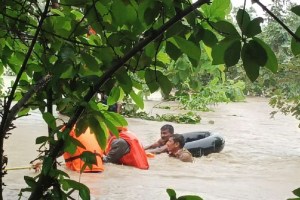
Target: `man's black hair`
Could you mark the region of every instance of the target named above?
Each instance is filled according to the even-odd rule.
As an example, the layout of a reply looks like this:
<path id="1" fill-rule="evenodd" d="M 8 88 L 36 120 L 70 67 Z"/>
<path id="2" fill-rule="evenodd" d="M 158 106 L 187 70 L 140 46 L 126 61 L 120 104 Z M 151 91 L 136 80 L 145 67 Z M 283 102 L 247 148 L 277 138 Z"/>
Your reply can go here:
<path id="1" fill-rule="evenodd" d="M 172 134 L 174 134 L 174 127 L 173 126 L 169 124 L 166 124 L 162 126 L 161 129 L 162 130 L 167 130 Z"/>
<path id="2" fill-rule="evenodd" d="M 178 142 L 181 149 L 182 148 L 183 148 L 185 144 L 185 140 L 183 136 L 184 135 L 178 134 L 174 134 L 169 138 L 172 138 L 174 142 L 174 143 Z"/>

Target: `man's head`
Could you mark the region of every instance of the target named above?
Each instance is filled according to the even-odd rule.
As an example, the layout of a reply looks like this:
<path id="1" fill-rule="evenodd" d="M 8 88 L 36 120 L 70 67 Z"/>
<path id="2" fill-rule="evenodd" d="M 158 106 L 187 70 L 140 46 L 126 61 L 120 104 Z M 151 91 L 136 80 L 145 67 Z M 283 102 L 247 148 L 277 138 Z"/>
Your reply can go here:
<path id="1" fill-rule="evenodd" d="M 183 148 L 185 144 L 185 140 L 183 136 L 180 134 L 173 134 L 173 135 L 169 137 L 169 139 L 167 143 L 168 152 L 173 154 L 177 152 L 178 150 Z"/>
<path id="2" fill-rule="evenodd" d="M 167 142 L 170 136 L 172 136 L 174 133 L 174 129 L 172 125 L 167 124 L 161 127 L 161 139 L 165 142 Z"/>

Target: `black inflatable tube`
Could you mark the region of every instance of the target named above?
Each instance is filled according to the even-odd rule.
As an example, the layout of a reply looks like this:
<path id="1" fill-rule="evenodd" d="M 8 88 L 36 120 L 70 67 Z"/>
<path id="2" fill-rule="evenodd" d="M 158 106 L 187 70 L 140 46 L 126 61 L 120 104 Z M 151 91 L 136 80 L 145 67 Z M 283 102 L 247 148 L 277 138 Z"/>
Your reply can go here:
<path id="1" fill-rule="evenodd" d="M 200 157 L 204 155 L 205 156 L 212 153 L 217 153 L 223 150 L 225 143 L 225 141 L 220 135 L 216 134 L 212 134 L 211 132 L 205 131 L 200 131 L 198 132 L 191 132 L 182 134 L 184 137 L 186 142 L 184 148 L 185 148 L 190 151 L 194 158 L 195 157 Z"/>

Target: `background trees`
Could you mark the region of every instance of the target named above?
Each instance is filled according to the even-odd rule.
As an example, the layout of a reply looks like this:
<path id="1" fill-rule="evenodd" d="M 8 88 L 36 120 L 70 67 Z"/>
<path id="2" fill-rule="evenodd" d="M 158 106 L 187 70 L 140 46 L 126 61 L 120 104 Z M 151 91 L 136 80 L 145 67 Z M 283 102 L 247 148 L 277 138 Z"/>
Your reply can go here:
<path id="1" fill-rule="evenodd" d="M 100 145 L 104 147 L 106 142 L 107 128 L 117 135 L 116 126 L 123 126 L 127 123 L 121 115 L 107 111 L 107 107 L 97 100 L 96 94 L 101 91 L 108 95 L 108 106 L 128 95 L 142 109 L 144 99 L 135 92 L 143 88 L 142 80 L 152 93 L 160 88 L 165 95 L 169 94 L 175 84 L 180 82 L 176 78 L 184 81 L 184 85 L 177 84 L 178 91 L 185 92 L 187 85 L 189 94 L 201 90 L 208 98 L 213 94 L 205 87 L 214 87 L 219 84 L 224 87 L 217 97 L 225 100 L 231 97 L 224 86 L 238 84 L 236 80 L 225 84 L 225 71 L 230 71 L 233 66 L 242 67 L 251 82 L 257 79 L 263 67 L 273 72 L 278 72 L 278 61 L 271 47 L 257 37 L 261 32 L 262 18 L 253 18 L 242 8 L 235 13 L 236 27 L 226 17 L 230 12 L 230 0 L 199 0 L 193 3 L 189 1 L 153 0 L 134 1 L 118 0 L 114 1 L 104 0 L 61 0 L 60 2 L 47 0 L 42 3 L 38 1 L 13 0 L 1 2 L 0 11 L 0 72 L 3 73 L 5 68 L 16 74 L 16 80 L 2 103 L 0 134 L 0 146 L 3 151 L 4 139 L 8 137 L 11 129 L 15 128 L 13 120 L 19 117 L 25 117 L 30 110 L 39 109 L 49 127 L 49 136 L 37 138 L 36 142 L 47 147 L 42 157 L 44 165 L 41 172 L 36 178 L 24 177 L 29 187 L 21 191 L 31 193 L 30 199 L 39 199 L 43 198 L 62 199 L 69 197 L 68 191 L 79 190 L 79 195 L 84 199 L 89 199 L 89 191 L 87 187 L 68 178 L 67 174 L 57 169 L 56 160 L 63 151 L 74 152 L 78 142 L 69 136 L 69 130 L 76 123 L 76 131 L 79 135 L 88 125 L 94 133 Z M 64 123 L 65 129 L 61 131 L 61 126 L 57 125 L 53 112 L 54 105 L 57 110 L 70 117 L 69 121 Z M 292 54 L 299 54 L 299 31 L 295 31 L 292 42 Z M 4 154 L 1 150 L 0 162 L 2 166 L 1 177 L 5 176 Z M 93 163 L 93 155 L 81 155 L 89 164 Z M 294 7 L 293 12 L 299 15 L 299 7 Z M 236 86 L 237 91 L 243 90 L 243 86 Z M 187 74 L 192 75 L 188 80 Z"/>

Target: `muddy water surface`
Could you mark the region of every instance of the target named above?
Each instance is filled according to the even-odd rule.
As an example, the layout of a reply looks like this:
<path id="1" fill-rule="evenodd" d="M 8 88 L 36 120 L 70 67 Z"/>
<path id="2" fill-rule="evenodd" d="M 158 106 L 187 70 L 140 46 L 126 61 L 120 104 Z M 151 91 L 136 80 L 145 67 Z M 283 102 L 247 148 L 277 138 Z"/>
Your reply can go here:
<path id="1" fill-rule="evenodd" d="M 139 170 L 135 168 L 110 164 L 106 165 L 105 172 L 97 174 L 81 174 L 66 170 L 62 165 L 62 169 L 69 172 L 72 178 L 87 184 L 91 191 L 92 199 L 109 200 L 138 200 L 142 199 L 149 200 L 167 200 L 168 196 L 166 192 L 167 187 L 177 190 L 178 195 L 193 194 L 199 195 L 206 200 L 252 200 L 256 199 L 265 200 L 280 200 L 293 197 L 292 191 L 300 186 L 300 132 L 297 121 L 292 116 L 276 115 L 275 119 L 271 119 L 269 114 L 272 110 L 268 105 L 267 100 L 262 98 L 248 98 L 246 102 L 240 103 L 221 104 L 214 107 L 215 112 L 201 113 L 202 120 L 200 124 L 194 125 L 179 124 L 171 123 L 175 128 L 175 133 L 181 133 L 193 131 L 212 131 L 220 134 L 226 139 L 225 149 L 220 153 L 194 159 L 194 163 L 184 163 L 164 155 L 159 155 L 150 160 L 150 170 Z M 38 114 L 34 114 L 26 118 L 18 120 L 16 124 L 18 128 L 14 130 L 12 134 L 5 144 L 7 154 L 9 158 L 8 168 L 25 166 L 39 154 L 35 150 L 39 147 L 34 145 L 36 136 L 47 133 L 46 127 Z M 137 119 L 128 119 L 129 129 L 138 135 L 144 145 L 151 143 L 159 138 L 159 129 L 166 122 L 156 122 Z M 11 170 L 4 178 L 6 185 L 4 193 L 5 199 L 16 199 L 20 188 L 25 186 L 23 175 L 33 176 L 37 175 L 31 170 Z M 172 105 L 172 110 L 153 108 L 157 101 L 148 101 L 145 110 L 151 114 L 162 113 L 176 113 L 181 112 L 175 104 L 164 102 L 159 105 Z"/>

